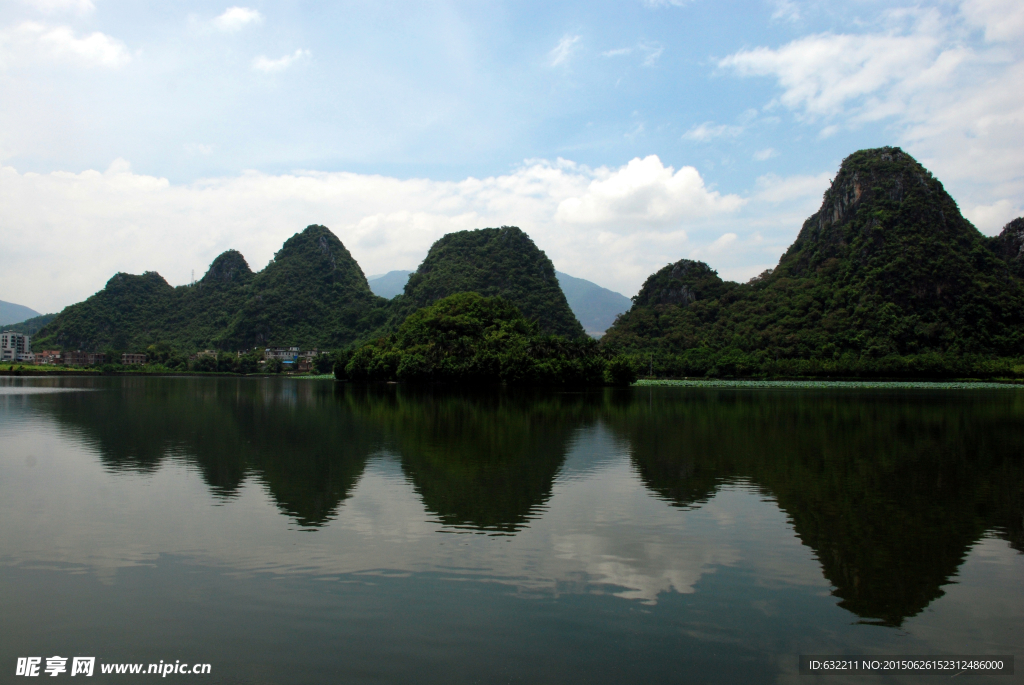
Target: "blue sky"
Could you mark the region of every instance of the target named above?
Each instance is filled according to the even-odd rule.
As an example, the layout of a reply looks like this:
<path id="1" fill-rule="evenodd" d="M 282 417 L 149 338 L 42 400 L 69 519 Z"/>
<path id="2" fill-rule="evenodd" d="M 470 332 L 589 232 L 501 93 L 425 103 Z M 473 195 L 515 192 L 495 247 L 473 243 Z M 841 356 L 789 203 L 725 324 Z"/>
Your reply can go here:
<path id="1" fill-rule="evenodd" d="M 702 258 L 728 278 L 744 280 L 777 262 L 847 154 L 865 147 L 899 144 L 934 171 L 980 229 L 992 234 L 1024 208 L 1024 61 L 1024 4 L 1011 0 L 971 0 L 900 5 L 864 0 L 836 3 L 793 0 L 649 2 L 251 3 L 158 3 L 97 0 L 0 0 L 0 219 L 7 246 L 0 256 L 5 299 L 50 312 L 88 296 L 116 271 L 157 270 L 175 285 L 201 273 L 220 250 L 235 247 L 261 269 L 288 236 L 312 222 L 334 229 L 368 274 L 416 266 L 434 240 L 450 230 L 505 224 L 522 225 L 560 269 L 632 296 L 651 271 L 681 257 Z"/>

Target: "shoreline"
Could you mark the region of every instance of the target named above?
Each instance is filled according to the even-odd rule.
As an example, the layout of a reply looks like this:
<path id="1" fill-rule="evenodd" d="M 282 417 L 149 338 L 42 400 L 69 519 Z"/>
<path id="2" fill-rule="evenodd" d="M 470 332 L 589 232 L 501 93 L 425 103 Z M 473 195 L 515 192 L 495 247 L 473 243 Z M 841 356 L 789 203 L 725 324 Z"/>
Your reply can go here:
<path id="1" fill-rule="evenodd" d="M 1024 382 L 1018 379 L 897 379 L 880 377 L 869 379 L 820 379 L 798 378 L 774 379 L 640 379 L 631 387 L 666 387 L 744 389 L 782 389 L 786 388 L 799 389 L 993 389 L 1024 387 Z"/>
<path id="2" fill-rule="evenodd" d="M 56 377 L 67 376 L 90 377 L 218 377 L 253 378 L 334 379 L 333 374 L 319 375 L 298 375 L 261 373 L 251 374 L 243 374 L 228 372 L 182 372 L 160 371 L 116 371 L 106 372 L 98 370 L 76 369 L 64 369 L 42 370 L 35 368 L 15 369 L 0 369 L 0 377 Z"/>
<path id="3" fill-rule="evenodd" d="M 943 379 L 882 377 L 874 378 L 830 378 L 786 377 L 773 379 L 759 378 L 641 378 L 628 387 L 665 387 L 743 389 L 974 389 L 999 389 L 1024 387 L 1024 380 L 999 378 L 993 379 L 947 378 Z M 61 369 L 45 370 L 33 369 L 11 370 L 0 370 L 0 377 L 176 377 L 199 378 L 273 378 L 299 380 L 331 380 L 348 383 L 352 381 L 336 379 L 332 374 L 309 374 L 299 375 L 277 374 L 240 374 L 228 372 L 166 372 L 122 371 L 107 372 L 81 369 Z"/>

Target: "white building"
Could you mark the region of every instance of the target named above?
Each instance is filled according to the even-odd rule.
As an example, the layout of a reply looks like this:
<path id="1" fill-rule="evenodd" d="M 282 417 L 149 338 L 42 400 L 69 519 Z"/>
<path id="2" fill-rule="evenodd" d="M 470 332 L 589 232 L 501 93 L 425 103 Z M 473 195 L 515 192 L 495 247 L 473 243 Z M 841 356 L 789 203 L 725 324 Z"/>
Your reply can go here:
<path id="1" fill-rule="evenodd" d="M 265 359 L 268 360 L 278 359 L 285 363 L 294 362 L 298 360 L 300 348 L 296 347 L 290 347 L 286 348 L 265 348 Z"/>
<path id="2" fill-rule="evenodd" d="M 34 356 L 31 352 L 30 347 L 30 336 L 25 335 L 12 331 L 3 331 L 0 335 L 0 361 L 9 362 L 19 362 L 34 363 Z"/>

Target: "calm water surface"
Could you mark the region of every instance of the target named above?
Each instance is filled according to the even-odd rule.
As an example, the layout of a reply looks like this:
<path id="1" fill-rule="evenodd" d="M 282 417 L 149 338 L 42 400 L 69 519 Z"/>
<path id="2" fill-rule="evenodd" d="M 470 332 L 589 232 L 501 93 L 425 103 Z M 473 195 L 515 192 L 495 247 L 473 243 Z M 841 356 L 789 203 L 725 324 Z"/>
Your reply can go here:
<path id="1" fill-rule="evenodd" d="M 424 683 L 937 682 L 945 677 L 818 677 L 797 675 L 797 654 L 1024 654 L 1024 391 L 638 389 L 582 393 L 428 390 L 281 379 L 105 378 L 30 379 L 0 378 L 0 682 L 13 682 L 17 656 L 95 656 L 98 662 L 204 662 L 213 665 L 210 677 L 170 675 L 169 680 L 235 683 L 417 682 Z M 1024 682 L 1024 662 L 1013 676 L 958 676 L 957 682 Z M 136 682 L 155 678 L 102 675 L 89 682 Z"/>

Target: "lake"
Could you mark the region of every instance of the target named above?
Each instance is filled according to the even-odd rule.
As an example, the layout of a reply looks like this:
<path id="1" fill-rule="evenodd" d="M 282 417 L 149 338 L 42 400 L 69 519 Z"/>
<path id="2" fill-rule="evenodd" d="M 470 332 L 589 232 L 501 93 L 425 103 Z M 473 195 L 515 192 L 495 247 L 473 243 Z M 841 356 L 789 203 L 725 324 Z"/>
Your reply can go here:
<path id="1" fill-rule="evenodd" d="M 909 655 L 1024 654 L 1024 389 L 634 388 L 574 392 L 360 386 L 300 378 L 0 378 L 0 682 L 14 682 L 18 658 L 95 656 L 94 682 L 136 682 L 131 676 L 100 673 L 103 663 L 210 664 L 210 675 L 168 674 L 172 680 L 226 683 L 745 683 L 936 682 L 935 675 L 799 675 L 798 654 Z M 958 675 L 957 682 L 1024 682 L 1021 663 L 1013 676 Z"/>

